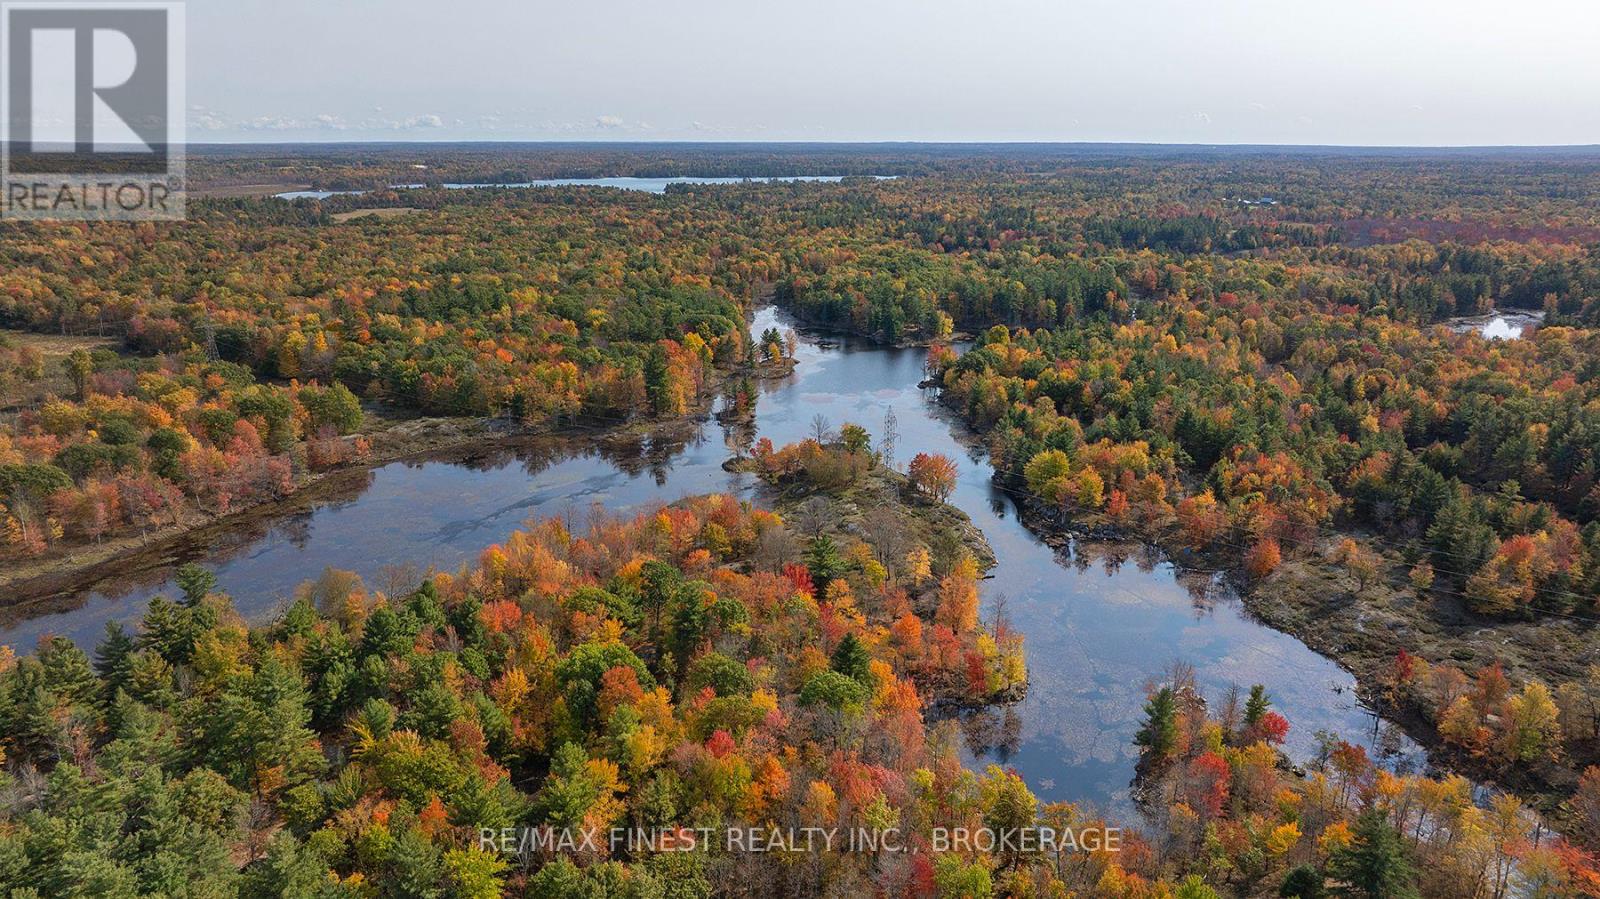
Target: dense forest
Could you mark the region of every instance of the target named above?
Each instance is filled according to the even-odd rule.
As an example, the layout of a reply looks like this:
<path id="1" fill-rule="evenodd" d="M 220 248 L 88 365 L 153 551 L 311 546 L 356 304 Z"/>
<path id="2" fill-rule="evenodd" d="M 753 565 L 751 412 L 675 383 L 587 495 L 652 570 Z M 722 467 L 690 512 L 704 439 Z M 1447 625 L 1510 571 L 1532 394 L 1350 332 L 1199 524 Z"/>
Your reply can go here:
<path id="1" fill-rule="evenodd" d="M 278 622 L 248 628 L 198 565 L 182 571 L 183 597 L 155 602 L 133 636 L 113 625 L 92 656 L 62 637 L 0 664 L 0 731 L 6 735 L 8 814 L 0 832 L 0 883 L 14 896 L 438 896 L 703 895 L 760 879 L 790 894 L 809 886 L 987 881 L 987 860 L 907 856 L 880 868 L 845 852 L 769 867 L 760 859 L 666 852 L 618 859 L 609 850 L 535 859 L 517 867 L 478 842 L 479 833 L 525 823 L 606 834 L 622 824 L 643 828 L 894 826 L 912 834 L 1034 807 L 1019 777 L 996 768 L 980 776 L 962 768 L 952 727 L 929 729 L 922 715 L 928 701 L 983 702 L 1024 682 L 1018 636 L 989 631 L 978 622 L 978 556 L 960 539 L 915 540 L 894 529 L 874 544 L 792 512 L 794 522 L 726 496 L 706 496 L 621 519 L 598 514 L 579 530 L 550 519 L 485 550 L 476 566 L 428 578 L 406 595 L 384 596 L 345 572 L 324 571 Z M 783 448 L 762 463 L 768 478 L 802 484 L 817 502 L 869 476 L 878 462 L 845 428 L 847 443 Z"/>
<path id="2" fill-rule="evenodd" d="M 982 441 L 1035 529 L 1132 536 L 1160 545 L 1181 563 L 1229 573 L 1257 612 L 1355 670 L 1363 689 L 1456 768 L 1497 781 L 1544 812 L 1568 839 L 1530 833 L 1512 797 L 1479 808 L 1460 780 L 1392 775 L 1337 741 L 1305 772 L 1279 754 L 1284 722 L 1258 696 L 1204 700 L 1179 670 L 1152 691 L 1140 790 L 1152 824 L 1119 853 L 828 855 L 777 865 L 694 853 L 584 856 L 526 868 L 475 847 L 473 826 L 901 825 L 909 834 L 998 821 L 1090 826 L 1074 808 L 1038 804 L 1013 772 L 963 770 L 955 736 L 927 709 L 1014 697 L 1026 681 L 1018 638 L 978 622 L 980 555 L 913 527 L 830 533 L 822 516 L 708 497 L 629 519 L 540 523 L 461 571 L 392 597 L 326 571 L 281 622 L 250 626 L 194 571 L 184 599 L 156 604 L 136 634 L 112 633 L 93 654 L 58 639 L 8 658 L 0 682 L 7 789 L 0 880 L 39 895 L 697 895 L 709 892 L 1074 895 L 1597 895 L 1591 853 L 1600 839 L 1600 675 L 1592 650 L 1600 598 L 1600 155 L 1572 152 L 1353 152 L 1090 147 L 438 147 L 200 149 L 190 170 L 202 191 L 185 223 L 0 224 L 0 558 L 9 567 L 73 564 L 74 553 L 246 509 L 388 450 L 396 422 L 470 420 L 513 431 L 616 427 L 693 412 L 715 390 L 786 354 L 781 335 L 748 335 L 747 313 L 772 299 L 809 322 L 887 343 L 927 345 L 930 383 Z M 951 460 L 923 455 L 895 482 L 857 429 L 784 448 L 759 446 L 747 464 L 782 494 L 892 488 L 891 507 L 935 509 L 954 484 Z M 829 183 L 676 184 L 661 195 L 591 187 L 461 190 L 441 186 L 549 177 L 875 175 Z M 1513 309 L 1540 316 L 1521 340 L 1491 340 L 1451 320 Z M 230 190 L 255 184 L 367 191 L 292 202 Z"/>
<path id="3" fill-rule="evenodd" d="M 1126 834 L 1066 803 L 1041 804 L 1013 771 L 963 768 L 953 721 L 933 726 L 923 714 L 931 698 L 991 696 L 1020 675 L 1015 654 L 977 623 L 976 562 L 965 550 L 919 544 L 883 564 L 883 548 L 823 529 L 806 539 L 801 521 L 711 495 L 623 519 L 597 516 L 579 533 L 552 519 L 485 550 L 477 565 L 429 578 L 408 594 L 390 597 L 332 569 L 310 584 L 280 621 L 249 628 L 202 568 L 185 569 L 181 598 L 154 603 L 134 636 L 114 625 L 92 655 L 60 637 L 0 666 L 0 727 L 6 735 L 8 816 L 0 832 L 0 882 L 12 896 L 692 897 L 715 894 L 1058 895 L 1217 897 L 1224 891 L 1320 898 L 1332 883 L 1371 896 L 1566 895 L 1600 885 L 1585 853 L 1556 836 L 1538 834 L 1510 795 L 1480 809 L 1464 779 L 1391 775 L 1336 738 L 1302 771 L 1276 751 L 1289 728 L 1262 687 L 1222 697 L 1214 714 L 1180 667 L 1152 693 L 1138 741 L 1144 753 L 1139 788 L 1160 830 Z M 720 839 L 655 851 L 601 838 L 619 828 L 644 832 L 894 832 L 895 850 L 783 848 L 781 857 L 728 849 Z M 808 469 L 847 485 L 875 465 L 861 450 L 811 444 L 781 449 L 759 464 L 771 479 L 816 484 Z M 1077 845 L 941 848 L 938 833 L 982 831 L 1072 833 Z M 521 824 L 588 836 L 521 855 L 481 835 Z M 1600 827 L 1599 770 L 1585 780 L 1589 828 Z"/>

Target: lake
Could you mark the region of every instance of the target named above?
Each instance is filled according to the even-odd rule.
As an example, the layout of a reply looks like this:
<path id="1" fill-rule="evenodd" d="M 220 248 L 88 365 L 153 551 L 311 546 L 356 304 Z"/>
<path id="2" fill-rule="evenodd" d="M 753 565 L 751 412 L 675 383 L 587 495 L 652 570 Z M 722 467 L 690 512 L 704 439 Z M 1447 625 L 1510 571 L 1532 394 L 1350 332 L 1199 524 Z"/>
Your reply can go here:
<path id="1" fill-rule="evenodd" d="M 1449 319 L 1445 324 L 1457 333 L 1475 332 L 1489 340 L 1516 340 L 1528 335 L 1542 325 L 1545 317 L 1544 311 L 1514 310 L 1475 316 L 1466 316 Z"/>
<path id="2" fill-rule="evenodd" d="M 664 194 L 669 186 L 690 184 L 699 185 L 735 184 L 749 182 L 761 183 L 780 182 L 811 182 L 834 183 L 842 181 L 847 176 L 776 176 L 772 177 L 670 177 L 666 178 L 618 177 L 535 180 L 524 182 L 486 183 L 443 183 L 444 189 L 508 189 L 573 186 L 605 187 L 659 194 Z M 338 195 L 360 195 L 368 192 L 362 190 L 328 191 L 307 190 L 286 192 L 273 195 L 278 199 L 290 200 L 305 199 L 325 199 Z M 399 190 L 425 188 L 423 184 L 392 185 Z M 879 180 L 888 180 L 897 176 L 869 176 Z"/>
<path id="3" fill-rule="evenodd" d="M 1287 748 L 1300 761 L 1314 753 L 1316 730 L 1336 731 L 1401 769 L 1421 764 L 1420 750 L 1386 725 L 1375 734 L 1375 717 L 1356 700 L 1353 677 L 1294 638 L 1257 623 L 1221 579 L 1181 572 L 1151 549 L 1078 542 L 1059 552 L 1023 527 L 1012 499 L 992 483 L 989 461 L 927 390 L 918 389 L 926 353 L 801 331 L 795 376 L 759 385 L 756 430 L 779 445 L 807 437 L 813 416 L 860 424 L 879 437 L 888 408 L 898 415 L 900 465 L 916 452 L 940 452 L 958 461 L 961 477 L 951 500 L 984 531 L 998 561 L 982 588 L 987 619 L 1003 608 L 1011 626 L 1024 633 L 1032 686 L 1025 702 L 968 715 L 962 723 L 971 762 L 1013 765 L 1043 799 L 1083 801 L 1131 823 L 1129 787 L 1137 757 L 1131 740 L 1141 721 L 1145 686 L 1177 658 L 1194 665 L 1199 683 L 1212 699 L 1230 685 L 1267 684 L 1277 707 L 1293 724 Z M 729 436 L 710 414 L 684 439 L 631 439 L 604 443 L 540 440 L 440 460 L 386 464 L 304 513 L 256 526 L 191 551 L 246 614 L 259 619 L 282 609 L 298 585 L 328 566 L 355 571 L 377 589 L 418 575 L 390 567 L 403 562 L 454 570 L 534 516 L 583 513 L 596 502 L 615 512 L 716 490 L 754 497 L 758 486 L 749 475 L 725 472 Z M 26 652 L 43 633 L 60 633 L 92 645 L 108 620 L 135 623 L 153 594 L 177 595 L 168 567 L 125 576 L 122 586 L 52 599 L 44 615 L 5 624 L 0 640 Z M 753 330 L 794 325 L 770 306 L 756 313 Z"/>

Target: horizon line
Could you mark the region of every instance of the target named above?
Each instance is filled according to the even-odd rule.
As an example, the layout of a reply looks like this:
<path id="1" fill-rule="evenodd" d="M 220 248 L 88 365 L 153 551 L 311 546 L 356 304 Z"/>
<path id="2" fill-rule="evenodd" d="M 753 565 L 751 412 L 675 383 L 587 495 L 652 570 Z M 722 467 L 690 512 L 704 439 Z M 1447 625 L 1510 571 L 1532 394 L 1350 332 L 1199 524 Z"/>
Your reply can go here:
<path id="1" fill-rule="evenodd" d="M 188 147 L 340 146 L 384 145 L 445 146 L 686 146 L 897 147 L 1113 147 L 1211 149 L 1368 150 L 1591 150 L 1600 151 L 1600 141 L 1590 143 L 1400 144 L 1268 143 L 1243 141 L 1179 142 L 1132 140 L 915 140 L 881 139 L 798 140 L 730 139 L 671 139 L 447 138 L 429 139 L 407 138 L 355 138 L 336 140 L 308 139 L 188 141 L 182 145 Z"/>

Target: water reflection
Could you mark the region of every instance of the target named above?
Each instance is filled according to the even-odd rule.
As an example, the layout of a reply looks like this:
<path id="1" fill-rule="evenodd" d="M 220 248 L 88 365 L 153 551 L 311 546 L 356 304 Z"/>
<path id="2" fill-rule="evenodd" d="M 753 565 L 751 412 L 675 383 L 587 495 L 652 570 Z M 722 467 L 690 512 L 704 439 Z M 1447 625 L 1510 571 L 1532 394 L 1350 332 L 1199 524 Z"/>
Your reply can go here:
<path id="1" fill-rule="evenodd" d="M 627 439 L 506 442 L 458 456 L 384 465 L 331 495 L 309 498 L 288 516 L 189 545 L 116 587 L 98 586 L 56 599 L 38 618 L 5 620 L 0 640 L 27 649 L 46 631 L 94 643 L 107 620 L 135 621 L 156 592 L 172 593 L 171 566 L 186 559 L 203 559 L 244 614 L 268 616 L 326 566 L 355 571 L 377 590 L 413 582 L 425 568 L 454 570 L 534 516 L 577 516 L 597 503 L 615 513 L 715 490 L 753 496 L 751 478 L 722 470 L 732 446 L 746 446 L 758 433 L 781 445 L 807 436 L 814 416 L 861 424 L 879 440 L 889 408 L 898 416 L 900 466 L 917 452 L 939 452 L 959 461 L 959 482 L 950 501 L 968 513 L 987 536 L 998 562 L 983 585 L 985 620 L 1002 619 L 1025 635 L 1032 686 L 1026 701 L 1011 707 L 961 713 L 954 722 L 973 762 L 1011 764 L 1045 800 L 1084 800 L 1126 821 L 1132 813 L 1128 790 L 1136 758 L 1131 738 L 1141 723 L 1145 686 L 1178 658 L 1189 662 L 1205 695 L 1216 699 L 1231 685 L 1268 684 L 1277 707 L 1295 724 L 1286 748 L 1302 762 L 1318 752 L 1317 730 L 1337 731 L 1377 754 L 1391 745 L 1400 765 L 1416 763 L 1417 747 L 1401 736 L 1383 733 L 1356 700 L 1353 677 L 1300 643 L 1253 620 L 1221 577 L 1178 570 L 1157 551 L 1144 545 L 1041 539 L 1021 525 L 1011 499 L 992 482 L 986 453 L 919 384 L 926 353 L 815 337 L 801 339 L 795 376 L 759 385 L 753 431 L 718 407 L 690 426 Z M 759 311 L 753 330 L 793 325 L 773 309 Z"/>
<path id="2" fill-rule="evenodd" d="M 1451 318 L 1445 324 L 1457 333 L 1475 332 L 1488 340 L 1517 340 L 1527 336 L 1543 324 L 1545 316 L 1543 311 L 1513 310 L 1482 315 Z"/>
<path id="3" fill-rule="evenodd" d="M 845 176 L 685 177 L 618 177 L 549 179 L 520 182 L 472 183 L 443 183 L 443 188 L 449 190 L 484 189 L 514 189 L 575 186 L 606 187 L 657 194 L 663 194 L 673 185 L 717 185 L 778 182 L 808 182 L 837 183 L 843 181 Z M 359 196 L 369 192 L 364 190 L 300 190 L 274 194 L 273 198 L 285 200 L 315 199 L 319 200 L 341 195 Z M 390 187 L 395 190 L 424 189 L 426 184 L 397 184 Z M 874 175 L 869 177 L 878 180 L 893 180 L 896 176 Z"/>

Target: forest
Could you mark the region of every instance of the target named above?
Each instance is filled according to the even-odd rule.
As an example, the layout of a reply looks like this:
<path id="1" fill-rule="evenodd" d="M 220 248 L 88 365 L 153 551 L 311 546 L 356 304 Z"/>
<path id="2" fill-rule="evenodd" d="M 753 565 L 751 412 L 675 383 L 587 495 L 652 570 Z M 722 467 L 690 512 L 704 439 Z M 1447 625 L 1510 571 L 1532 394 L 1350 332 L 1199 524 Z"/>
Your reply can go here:
<path id="1" fill-rule="evenodd" d="M 6 793 L 24 804 L 0 828 L 0 883 L 14 896 L 648 896 L 862 892 L 912 896 L 1062 895 L 1216 897 L 1224 893 L 1322 897 L 1331 882 L 1371 896 L 1568 895 L 1600 884 L 1583 850 L 1532 829 L 1514 796 L 1480 809 L 1463 777 L 1392 776 L 1358 748 L 1333 739 L 1306 770 L 1291 768 L 1276 748 L 1290 728 L 1261 685 L 1221 698 L 1213 713 L 1180 667 L 1150 696 L 1139 785 L 1159 830 L 1088 844 L 1118 830 L 1066 803 L 1040 803 L 1014 771 L 963 768 L 953 721 L 932 725 L 924 714 L 931 699 L 990 696 L 1021 675 L 1014 643 L 978 624 L 975 557 L 919 544 L 884 564 L 879 547 L 825 530 L 805 539 L 799 523 L 724 496 L 704 496 L 625 519 L 596 515 L 577 533 L 560 519 L 537 522 L 457 572 L 433 574 L 408 595 L 385 596 L 346 572 L 324 571 L 277 622 L 249 627 L 198 565 L 182 572 L 183 596 L 154 603 L 134 635 L 112 626 L 92 655 L 62 637 L 0 663 L 0 726 L 6 735 Z M 791 851 L 781 860 L 733 851 L 612 849 L 606 840 L 524 859 L 485 847 L 479 834 L 521 822 L 589 834 L 619 828 L 883 828 L 907 835 L 899 852 Z M 1077 830 L 1088 849 L 935 851 L 934 833 L 964 828 Z M 779 450 L 798 465 L 851 467 L 854 450 L 808 444 Z M 1589 827 L 1600 827 L 1600 769 L 1585 778 Z M 775 477 L 822 485 L 776 460 L 760 464 Z"/>
<path id="2" fill-rule="evenodd" d="M 720 391 L 747 408 L 759 366 L 793 355 L 780 336 L 746 333 L 751 310 L 773 301 L 808 323 L 890 345 L 927 346 L 927 382 L 995 462 L 997 481 L 1037 532 L 1116 535 L 1157 544 L 1179 564 L 1226 574 L 1255 613 L 1352 669 L 1367 700 L 1408 726 L 1446 766 L 1505 788 L 1480 804 L 1457 775 L 1393 774 L 1333 738 L 1320 759 L 1287 759 L 1269 691 L 1208 699 L 1177 669 L 1151 688 L 1138 791 L 1145 813 L 1120 853 L 824 855 L 785 862 L 673 853 L 565 858 L 529 867 L 477 848 L 474 826 L 899 826 L 925 840 L 938 827 L 1102 824 L 1071 806 L 1038 802 L 1015 772 L 965 770 L 954 728 L 929 709 L 1014 699 L 1027 684 L 1022 639 L 979 620 L 982 553 L 922 524 L 839 529 L 802 500 L 843 491 L 924 520 L 954 489 L 955 462 L 924 454 L 889 472 L 859 427 L 737 460 L 770 485 L 775 505 L 712 496 L 587 524 L 539 521 L 466 568 L 387 596 L 338 571 L 306 571 L 303 594 L 281 621 L 243 621 L 197 568 L 184 591 L 95 649 L 53 639 L 6 657 L 0 692 L 7 803 L 0 815 L 0 878 L 15 895 L 811 895 L 871 891 L 884 895 L 1600 895 L 1600 667 L 1592 657 L 1600 590 L 1600 155 L 1577 153 L 901 146 L 439 147 L 201 149 L 191 164 L 201 192 L 186 223 L 0 223 L 0 553 L 8 585 L 284 498 L 329 472 L 396 456 L 401 425 L 469 421 L 516 433 L 615 429 L 697 413 Z M 830 183 L 675 185 L 662 194 L 587 187 L 455 190 L 440 185 L 550 177 L 877 174 Z M 1513 310 L 1539 317 L 1521 339 L 1490 340 L 1455 319 Z M 316 201 L 226 194 L 232 186 L 281 184 L 366 190 Z M 1559 831 L 1529 830 L 1531 809 Z"/>

